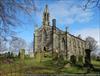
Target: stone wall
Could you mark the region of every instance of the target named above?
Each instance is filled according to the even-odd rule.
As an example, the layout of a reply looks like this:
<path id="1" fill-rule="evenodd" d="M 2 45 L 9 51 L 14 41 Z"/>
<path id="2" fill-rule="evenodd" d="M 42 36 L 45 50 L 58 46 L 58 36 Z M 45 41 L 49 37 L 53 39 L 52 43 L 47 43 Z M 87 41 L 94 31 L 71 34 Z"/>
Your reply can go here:
<path id="1" fill-rule="evenodd" d="M 57 53 L 64 55 L 62 56 L 66 56 L 66 57 L 69 61 L 71 56 L 72 56 L 76 58 L 76 61 L 79 61 L 81 56 L 83 58 L 81 59 L 84 63 L 85 52 L 85 49 L 88 49 L 89 48 L 87 43 L 85 42 L 87 41 L 85 41 L 80 38 L 73 35 L 68 32 L 67 32 L 67 28 L 66 31 L 66 32 L 61 30 L 60 29 L 56 27 L 56 19 L 53 19 L 52 22 L 52 26 L 50 26 L 49 15 L 48 7 L 46 5 L 45 11 L 43 13 L 43 23 L 41 27 L 35 30 L 34 39 L 34 48 L 35 52 L 39 52 L 42 53 L 40 52 L 46 51 L 59 52 Z"/>
<path id="2" fill-rule="evenodd" d="M 44 46 L 46 50 L 53 51 L 51 50 L 56 51 L 63 54 L 65 57 L 66 53 L 66 50 L 68 54 L 67 57 L 68 55 L 68 60 L 70 60 L 70 58 L 73 54 L 76 58 L 76 61 L 79 61 L 80 59 L 80 55 L 82 58 L 83 63 L 84 61 L 85 53 L 85 49 L 89 48 L 88 47 L 88 44 L 85 42 L 87 41 L 85 41 L 80 38 L 70 34 L 71 33 L 67 33 L 67 36 L 66 33 L 56 28 L 56 31 L 54 28 L 54 31 L 53 31 L 51 26 L 49 26 L 47 27 L 44 28 L 43 26 L 42 28 L 37 30 L 35 34 L 35 46 L 34 44 L 35 48 L 35 51 L 44 51 Z M 53 32 L 53 34 L 51 33 Z"/>

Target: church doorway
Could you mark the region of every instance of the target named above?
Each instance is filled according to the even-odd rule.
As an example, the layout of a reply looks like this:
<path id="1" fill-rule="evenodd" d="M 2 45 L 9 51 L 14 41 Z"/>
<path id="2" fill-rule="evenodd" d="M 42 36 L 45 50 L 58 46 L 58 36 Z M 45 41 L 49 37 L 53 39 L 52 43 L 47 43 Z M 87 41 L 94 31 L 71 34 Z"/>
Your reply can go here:
<path id="1" fill-rule="evenodd" d="M 71 63 L 74 64 L 76 63 L 76 56 L 72 55 L 71 54 L 70 59 Z"/>
<path id="2" fill-rule="evenodd" d="M 47 50 L 45 46 L 44 49 L 45 53 Z"/>

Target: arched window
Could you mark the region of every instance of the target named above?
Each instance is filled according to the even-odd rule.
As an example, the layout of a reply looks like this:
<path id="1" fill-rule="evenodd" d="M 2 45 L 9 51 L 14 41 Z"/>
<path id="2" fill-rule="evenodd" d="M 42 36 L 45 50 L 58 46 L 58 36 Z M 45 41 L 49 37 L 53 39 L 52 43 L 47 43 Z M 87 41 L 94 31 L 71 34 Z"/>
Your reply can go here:
<path id="1" fill-rule="evenodd" d="M 65 40 L 66 39 L 62 38 L 62 42 L 64 43 L 65 46 Z"/>
<path id="2" fill-rule="evenodd" d="M 47 37 L 47 33 L 45 29 L 43 29 L 43 40 L 46 41 Z"/>
<path id="3" fill-rule="evenodd" d="M 65 40 L 66 39 L 62 38 L 62 44 L 61 42 L 62 45 L 62 49 L 61 47 L 62 51 L 65 51 Z"/>

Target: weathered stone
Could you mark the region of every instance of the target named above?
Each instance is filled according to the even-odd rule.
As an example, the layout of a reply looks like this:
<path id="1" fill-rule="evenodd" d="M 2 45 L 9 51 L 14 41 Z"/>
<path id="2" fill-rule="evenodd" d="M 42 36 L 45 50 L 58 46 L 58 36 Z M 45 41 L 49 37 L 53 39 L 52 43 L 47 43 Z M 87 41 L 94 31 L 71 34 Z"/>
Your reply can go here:
<path id="1" fill-rule="evenodd" d="M 24 60 L 25 56 L 25 49 L 20 49 L 19 54 L 20 59 L 23 60 Z"/>
<path id="2" fill-rule="evenodd" d="M 66 68 L 71 67 L 71 64 L 69 63 L 64 66 Z"/>
<path id="3" fill-rule="evenodd" d="M 89 49 L 88 45 L 85 40 L 83 40 L 79 37 L 77 37 L 71 34 L 66 30 L 66 32 L 61 30 L 60 29 L 56 27 L 56 19 L 53 20 L 52 25 L 51 27 L 49 23 L 50 22 L 49 19 L 49 13 L 47 5 L 46 6 L 46 7 L 43 14 L 43 23 L 41 28 L 37 28 L 35 31 L 34 38 L 35 42 L 34 40 L 35 43 L 34 44 L 35 52 L 39 50 L 43 52 L 44 51 L 52 51 L 52 55 L 54 51 L 55 52 L 58 52 L 58 57 L 60 53 L 61 54 L 66 57 L 66 59 L 70 61 L 70 58 L 73 54 L 76 58 L 76 62 L 80 61 L 79 60 L 78 57 L 79 59 L 80 55 L 83 57 L 82 60 L 83 64 L 85 62 L 84 57 L 85 59 L 85 49 Z"/>
<path id="4" fill-rule="evenodd" d="M 35 54 L 35 58 L 36 62 L 41 62 L 43 60 L 44 56 L 43 52 L 38 52 Z"/>

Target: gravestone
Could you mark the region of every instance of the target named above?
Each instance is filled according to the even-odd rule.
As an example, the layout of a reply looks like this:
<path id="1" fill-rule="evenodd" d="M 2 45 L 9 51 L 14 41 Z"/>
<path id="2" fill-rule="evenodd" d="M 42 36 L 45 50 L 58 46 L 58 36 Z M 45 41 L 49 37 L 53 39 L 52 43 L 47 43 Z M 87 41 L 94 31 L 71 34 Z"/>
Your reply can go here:
<path id="1" fill-rule="evenodd" d="M 53 52 L 52 60 L 53 59 L 55 61 L 59 60 L 58 59 L 58 53 L 57 52 Z"/>
<path id="2" fill-rule="evenodd" d="M 36 62 L 40 62 L 39 63 L 43 60 L 44 56 L 44 52 L 40 51 L 36 52 L 35 53 L 35 57 L 34 57 Z"/>
<path id="3" fill-rule="evenodd" d="M 23 60 L 24 60 L 25 56 L 25 49 L 20 49 L 19 54 L 20 59 Z"/>

